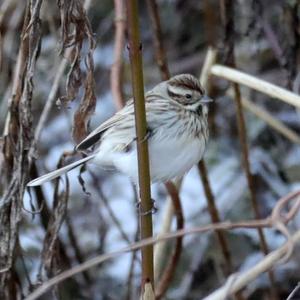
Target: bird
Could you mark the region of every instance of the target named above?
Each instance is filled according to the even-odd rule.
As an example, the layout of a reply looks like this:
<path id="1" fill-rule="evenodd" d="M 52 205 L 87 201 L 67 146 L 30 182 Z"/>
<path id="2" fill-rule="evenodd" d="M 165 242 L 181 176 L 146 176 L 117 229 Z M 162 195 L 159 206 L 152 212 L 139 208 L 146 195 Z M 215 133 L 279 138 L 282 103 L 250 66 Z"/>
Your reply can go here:
<path id="1" fill-rule="evenodd" d="M 196 164 L 202 159 L 209 138 L 208 121 L 208 104 L 213 101 L 206 94 L 198 79 L 194 76 L 189 74 L 180 74 L 158 84 L 151 90 L 145 94 L 145 103 L 147 126 L 147 132 L 146 136 L 148 143 L 150 175 L 151 183 L 160 182 L 165 182 L 184 175 Z M 87 156 L 70 164 L 30 181 L 27 186 L 37 186 L 54 179 L 85 163 L 90 162 L 101 167 L 113 167 L 129 176 L 134 183 L 138 184 L 137 141 L 135 128 L 134 99 L 129 99 L 123 108 L 89 134 L 76 147 L 76 151 L 86 151 L 91 149 Z"/>

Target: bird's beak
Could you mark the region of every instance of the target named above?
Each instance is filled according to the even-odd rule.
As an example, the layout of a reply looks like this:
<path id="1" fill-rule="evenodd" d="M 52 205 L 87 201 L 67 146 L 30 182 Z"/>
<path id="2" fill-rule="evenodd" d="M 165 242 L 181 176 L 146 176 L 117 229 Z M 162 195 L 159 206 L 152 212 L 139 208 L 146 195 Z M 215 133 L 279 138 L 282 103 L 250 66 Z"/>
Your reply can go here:
<path id="1" fill-rule="evenodd" d="M 209 97 L 206 95 L 205 95 L 201 98 L 201 102 L 204 103 L 209 103 L 214 101 Z"/>

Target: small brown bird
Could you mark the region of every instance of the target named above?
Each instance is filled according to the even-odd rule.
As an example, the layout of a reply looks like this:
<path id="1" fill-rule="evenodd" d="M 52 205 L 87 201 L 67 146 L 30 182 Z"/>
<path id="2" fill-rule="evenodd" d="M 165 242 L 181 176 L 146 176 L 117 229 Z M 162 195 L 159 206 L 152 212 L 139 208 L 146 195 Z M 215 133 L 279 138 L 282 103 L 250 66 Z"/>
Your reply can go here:
<path id="1" fill-rule="evenodd" d="M 145 95 L 146 114 L 148 131 L 147 135 L 148 141 L 151 182 L 164 182 L 179 176 L 183 176 L 191 167 L 202 159 L 209 135 L 207 119 L 208 111 L 208 103 L 212 101 L 206 95 L 197 78 L 188 74 L 182 74 L 160 83 Z M 84 163 L 90 161 L 100 166 L 111 166 L 128 175 L 137 183 L 138 179 L 137 152 L 135 122 L 133 101 L 131 98 L 121 110 L 89 134 L 75 149 L 84 150 L 94 146 L 93 153 L 84 158 L 40 177 L 29 182 L 27 186 L 36 186 L 53 179 L 67 172 Z"/>

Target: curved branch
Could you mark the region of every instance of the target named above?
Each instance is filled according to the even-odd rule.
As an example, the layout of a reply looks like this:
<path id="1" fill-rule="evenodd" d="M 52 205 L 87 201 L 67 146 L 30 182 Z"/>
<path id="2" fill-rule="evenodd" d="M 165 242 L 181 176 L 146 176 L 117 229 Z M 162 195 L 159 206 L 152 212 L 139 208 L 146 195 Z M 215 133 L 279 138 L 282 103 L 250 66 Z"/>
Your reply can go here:
<path id="1" fill-rule="evenodd" d="M 53 286 L 65 280 L 66 279 L 113 258 L 125 253 L 164 241 L 186 235 L 201 233 L 218 230 L 230 230 L 242 228 L 249 228 L 253 229 L 262 228 L 272 228 L 273 226 L 272 218 L 268 217 L 264 219 L 247 221 L 234 223 L 228 222 L 224 222 L 215 224 L 211 224 L 204 226 L 185 229 L 163 235 L 159 237 L 152 237 L 132 244 L 117 251 L 95 257 L 66 271 L 63 272 L 44 283 L 26 298 L 24 300 L 34 300 L 42 295 Z M 288 206 L 289 202 L 294 200 L 295 202 L 283 218 L 284 218 L 282 222 L 285 224 L 292 220 L 300 206 L 300 191 L 290 193 L 279 200 L 273 210 L 274 211 L 279 209 L 283 210 L 283 205 Z M 245 272 L 248 274 L 251 270 L 255 269 L 255 274 L 257 276 L 271 268 L 289 249 L 287 243 L 285 244 L 265 257 L 259 264 L 263 264 L 263 268 L 260 267 L 260 272 L 256 272 L 256 268 L 258 264 L 253 268 Z M 291 236 L 291 242 L 295 243 L 300 241 L 300 230 Z M 243 284 L 237 289 L 240 289 L 247 285 L 249 282 L 256 278 L 253 274 L 250 279 L 248 275 L 248 281 L 243 281 Z M 233 286 L 232 293 L 236 292 Z M 282 218 L 281 213 L 277 216 Z M 1 269 L 0 272 L 4 272 Z"/>
<path id="2" fill-rule="evenodd" d="M 156 299 L 158 300 L 162 298 L 170 284 L 175 272 L 176 267 L 180 257 L 182 249 L 182 237 L 177 237 L 175 248 L 167 264 L 167 265 L 158 285 L 156 293 Z M 180 199 L 176 187 L 173 183 L 169 181 L 165 185 L 172 200 L 175 214 L 177 222 L 177 230 L 183 229 L 184 225 L 184 219 Z"/>

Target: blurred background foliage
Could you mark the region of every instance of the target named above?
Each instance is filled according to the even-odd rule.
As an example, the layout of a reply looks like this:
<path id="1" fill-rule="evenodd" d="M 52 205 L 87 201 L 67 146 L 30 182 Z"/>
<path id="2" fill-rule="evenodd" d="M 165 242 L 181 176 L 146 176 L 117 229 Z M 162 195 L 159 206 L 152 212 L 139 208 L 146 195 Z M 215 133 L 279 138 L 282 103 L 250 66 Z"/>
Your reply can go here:
<path id="1" fill-rule="evenodd" d="M 69 181 L 64 178 L 58 188 L 54 189 L 52 182 L 25 194 L 11 282 L 12 299 L 20 299 L 39 284 L 61 271 L 97 255 L 117 249 L 138 239 L 138 225 L 133 188 L 128 178 L 111 170 L 99 170 L 89 165 L 78 182 L 78 170 L 71 171 L 69 178 L 70 190 L 64 186 Z M 236 68 L 299 94 L 300 90 L 300 6 L 297 0 L 282 1 L 244 0 L 233 1 L 232 28 L 226 33 L 219 1 L 215 0 L 158 0 L 158 6 L 166 55 L 171 74 L 190 73 L 199 76 L 208 46 L 214 46 L 218 51 L 218 63 L 228 63 L 228 37 L 234 41 Z M 241 149 L 238 137 L 235 103 L 225 93 L 229 86 L 227 81 L 212 76 L 211 81 L 211 96 L 216 100 L 211 108 L 210 121 L 211 138 L 205 156 L 210 182 L 222 220 L 244 220 L 253 218 L 245 175 L 241 165 Z M 256 195 L 259 202 L 259 209 L 262 217 L 268 216 L 279 198 L 300 187 L 300 145 L 290 141 L 249 112 L 245 111 L 251 170 L 254 177 Z M 138 254 L 126 254 L 65 281 L 41 299 L 138 299 L 140 271 L 140 259 Z M 213 233 L 185 237 L 183 252 L 173 281 L 164 299 L 200 299 L 224 283 L 227 276 L 222 255 Z M 90 2 L 87 14 L 97 44 L 93 54 L 94 64 L 95 94 L 97 101 L 95 113 L 91 117 L 89 127 L 93 129 L 116 111 L 116 103 L 111 94 L 110 81 L 110 72 L 114 59 L 113 55 L 115 27 L 114 1 L 106 0 Z M 34 154 L 35 163 L 30 172 L 32 178 L 55 168 L 63 154 L 67 159 L 74 146 L 72 131 L 74 114 L 84 93 L 84 84 L 80 87 L 74 100 L 64 103 L 61 99 L 65 96 L 70 63 L 59 80 L 54 104 L 44 126 Z M 32 117 L 34 131 L 66 51 L 62 52 L 61 15 L 56 1 L 43 1 L 40 13 L 42 37 L 33 80 Z M 1 61 L 0 84 L 0 130 L 4 133 L 13 85 L 13 77 L 15 71 L 27 1 L 1 0 L 0 5 L 0 49 Z M 205 195 L 197 169 L 193 168 L 185 177 L 180 194 L 187 227 L 210 223 L 210 218 L 206 206 Z M 244 270 L 254 265 L 262 257 L 257 234 L 254 230 L 241 229 L 225 234 L 233 262 L 233 271 Z M 140 23 L 143 52 L 145 85 L 147 90 L 162 80 L 156 63 L 149 14 L 145 2 L 140 0 Z M 300 132 L 299 111 L 293 107 L 247 88 L 241 88 L 242 95 L 263 108 L 296 132 Z M 300 276 L 299 255 L 297 250 L 288 263 L 274 268 L 276 286 L 278 299 L 285 299 L 297 283 Z M 242 292 L 245 299 L 272 299 L 267 275 L 261 275 Z M 152 186 L 152 195 L 159 210 L 154 216 L 155 232 L 160 231 L 167 192 L 162 184 Z M 123 50 L 123 82 L 124 100 L 131 97 L 130 69 L 126 40 Z M 270 250 L 277 249 L 284 241 L 284 237 L 274 229 L 264 230 Z M 80 66 L 82 73 L 79 81 L 83 82 L 89 70 L 83 62 L 90 49 L 85 36 L 81 51 L 82 59 Z M 6 187 L 5 181 L 1 177 L 0 198 L 4 195 Z M 292 223 L 292 228 L 300 228 L 298 214 Z M 4 164 L 4 156 L 0 155 L 0 163 Z M 69 5 L 77 1 L 64 1 Z M 40 211 L 34 214 L 29 211 Z"/>

